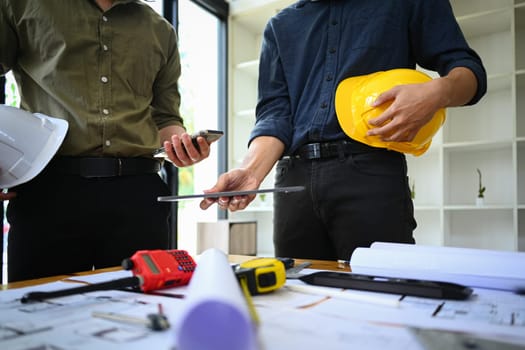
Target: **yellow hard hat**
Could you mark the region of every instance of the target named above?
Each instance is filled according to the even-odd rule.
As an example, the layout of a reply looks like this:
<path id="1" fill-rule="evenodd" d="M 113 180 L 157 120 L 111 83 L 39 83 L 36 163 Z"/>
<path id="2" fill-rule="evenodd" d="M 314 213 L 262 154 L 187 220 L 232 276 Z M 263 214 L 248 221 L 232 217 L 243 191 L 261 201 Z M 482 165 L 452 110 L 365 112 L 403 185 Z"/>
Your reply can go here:
<path id="1" fill-rule="evenodd" d="M 372 102 L 382 93 L 398 85 L 422 83 L 430 81 L 432 78 L 424 73 L 413 69 L 394 69 L 348 78 L 339 83 L 335 97 L 335 106 L 337 118 L 342 129 L 350 138 L 374 147 L 385 148 L 404 153 L 408 153 L 418 156 L 424 153 L 430 146 L 433 137 L 445 121 L 445 110 L 441 109 L 437 111 L 431 120 L 421 128 L 412 141 L 408 142 L 385 142 L 378 136 L 367 136 L 367 130 L 374 128 L 367 121 L 379 116 L 390 106 L 391 102 L 385 103 L 377 107 L 371 107 Z"/>

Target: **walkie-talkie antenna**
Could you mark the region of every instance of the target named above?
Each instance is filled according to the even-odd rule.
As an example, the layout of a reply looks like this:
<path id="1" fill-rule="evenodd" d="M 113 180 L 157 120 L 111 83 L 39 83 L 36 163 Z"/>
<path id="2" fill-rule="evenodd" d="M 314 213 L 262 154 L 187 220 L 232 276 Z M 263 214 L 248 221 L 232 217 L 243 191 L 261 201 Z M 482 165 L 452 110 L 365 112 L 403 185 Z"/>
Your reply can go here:
<path id="1" fill-rule="evenodd" d="M 111 290 L 133 287 L 140 287 L 142 283 L 142 280 L 140 276 L 133 276 L 104 282 L 66 289 L 54 291 L 44 292 L 35 291 L 26 293 L 21 299 L 21 303 L 25 303 L 36 302 L 54 298 L 79 294 L 96 291 Z"/>

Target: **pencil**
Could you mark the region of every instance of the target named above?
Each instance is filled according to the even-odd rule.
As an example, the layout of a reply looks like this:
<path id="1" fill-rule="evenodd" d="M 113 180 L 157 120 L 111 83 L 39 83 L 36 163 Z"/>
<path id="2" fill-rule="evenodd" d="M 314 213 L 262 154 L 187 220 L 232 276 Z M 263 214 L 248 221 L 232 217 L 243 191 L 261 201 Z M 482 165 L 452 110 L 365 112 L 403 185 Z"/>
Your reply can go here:
<path id="1" fill-rule="evenodd" d="M 302 293 L 322 296 L 326 296 L 334 298 L 339 299 L 357 302 L 365 302 L 378 305 L 384 306 L 395 307 L 399 307 L 399 300 L 395 300 L 390 298 L 385 298 L 371 294 L 345 292 L 339 289 L 326 287 L 320 287 L 305 285 L 299 285 L 296 284 L 292 285 L 286 285 L 285 288 L 291 291 Z"/>

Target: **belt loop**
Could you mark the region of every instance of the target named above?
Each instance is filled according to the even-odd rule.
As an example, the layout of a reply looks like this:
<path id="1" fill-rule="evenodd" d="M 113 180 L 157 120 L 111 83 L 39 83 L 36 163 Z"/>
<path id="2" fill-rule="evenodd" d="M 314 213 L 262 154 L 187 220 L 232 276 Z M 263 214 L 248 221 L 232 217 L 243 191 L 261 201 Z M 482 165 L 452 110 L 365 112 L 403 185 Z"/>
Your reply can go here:
<path id="1" fill-rule="evenodd" d="M 309 157 L 311 158 L 309 159 L 317 159 L 322 158 L 322 144 L 320 143 L 315 143 L 311 145 Z"/>
<path id="2" fill-rule="evenodd" d="M 122 176 L 122 160 L 121 158 L 117 158 L 118 164 L 118 176 Z"/>
<path id="3" fill-rule="evenodd" d="M 345 144 L 344 142 L 341 142 L 337 143 L 337 150 L 339 161 L 343 162 L 345 158 Z"/>

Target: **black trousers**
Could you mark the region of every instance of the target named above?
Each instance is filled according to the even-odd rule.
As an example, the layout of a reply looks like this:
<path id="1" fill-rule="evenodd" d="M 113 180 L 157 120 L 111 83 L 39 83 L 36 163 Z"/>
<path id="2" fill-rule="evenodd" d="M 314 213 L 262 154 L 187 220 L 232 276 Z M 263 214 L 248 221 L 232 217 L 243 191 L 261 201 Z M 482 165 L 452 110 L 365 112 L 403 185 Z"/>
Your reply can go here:
<path id="1" fill-rule="evenodd" d="M 274 241 L 276 256 L 332 260 L 341 259 L 348 260 L 356 247 L 369 247 L 375 241 L 414 243 L 413 232 L 416 226 L 407 175 L 406 157 L 401 153 L 384 150 L 375 150 L 370 152 L 357 153 L 325 159 L 305 160 L 294 158 L 286 158 L 279 161 L 276 170 L 276 186 L 305 185 L 306 191 L 286 194 L 276 193 L 274 199 Z"/>
<path id="2" fill-rule="evenodd" d="M 62 274 L 120 265 L 123 259 L 130 257 L 136 250 L 151 249 L 167 249 L 169 234 L 169 203 L 161 203 L 157 201 L 157 196 L 169 195 L 169 189 L 156 173 L 130 176 L 99 178 L 86 178 L 74 175 L 59 175 L 45 171 L 28 183 L 16 187 L 17 197 L 9 202 L 6 215 L 11 226 L 8 239 L 8 278 L 9 282 Z"/>

